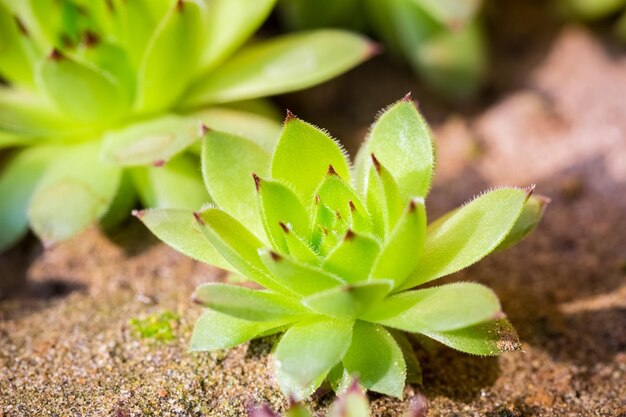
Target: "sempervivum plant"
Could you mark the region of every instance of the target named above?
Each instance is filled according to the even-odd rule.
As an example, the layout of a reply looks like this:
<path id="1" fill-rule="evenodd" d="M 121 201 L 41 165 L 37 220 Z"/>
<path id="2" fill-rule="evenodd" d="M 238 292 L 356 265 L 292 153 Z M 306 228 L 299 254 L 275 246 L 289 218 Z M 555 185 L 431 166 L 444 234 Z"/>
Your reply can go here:
<path id="1" fill-rule="evenodd" d="M 341 31 L 323 30 L 278 37 L 243 46 L 272 10 L 275 0 L 0 0 L 0 148 L 16 149 L 0 172 L 0 250 L 10 245 L 26 232 L 29 225 L 46 244 L 68 238 L 99 219 L 108 225 L 129 214 L 137 192 L 145 206 L 197 209 L 210 200 L 198 176 L 198 150 L 192 146 L 202 135 L 201 125 L 243 134 L 263 146 L 272 147 L 280 131 L 279 123 L 262 116 L 268 106 L 258 98 L 311 86 L 346 71 L 368 57 L 373 51 L 370 43 L 362 37 Z"/>
<path id="2" fill-rule="evenodd" d="M 276 377 L 284 393 L 300 399 L 310 394 L 327 378 L 333 388 L 342 390 L 355 375 L 368 390 L 400 397 L 407 378 L 414 382 L 419 376 L 419 366 L 405 332 L 425 335 L 455 349 L 478 355 L 496 355 L 520 347 L 516 333 L 503 314 L 497 296 L 485 286 L 475 283 L 458 283 L 433 287 L 424 285 L 473 264 L 492 251 L 513 244 L 529 232 L 541 218 L 545 200 L 530 196 L 530 189 L 502 188 L 491 190 L 427 225 L 425 198 L 430 187 L 435 159 L 429 129 L 408 96 L 382 113 L 360 151 L 353 171 L 343 150 L 326 133 L 288 113 L 281 136 L 272 155 L 248 139 L 210 130 L 203 142 L 202 157 L 204 181 L 216 204 L 199 212 L 156 209 L 137 213 L 139 218 L 161 239 L 190 256 L 238 273 L 259 284 L 262 289 L 215 283 L 198 287 L 193 298 L 207 308 L 194 328 L 190 350 L 205 351 L 228 348 L 261 336 L 282 333 L 273 354 Z"/>

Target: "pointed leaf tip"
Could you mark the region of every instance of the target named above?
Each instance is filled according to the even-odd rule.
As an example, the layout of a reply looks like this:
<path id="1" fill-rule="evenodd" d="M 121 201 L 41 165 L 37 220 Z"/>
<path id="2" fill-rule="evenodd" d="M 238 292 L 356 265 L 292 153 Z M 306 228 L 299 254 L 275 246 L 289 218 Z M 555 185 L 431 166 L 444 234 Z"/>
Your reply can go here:
<path id="1" fill-rule="evenodd" d="M 273 261 L 278 262 L 282 260 L 282 256 L 276 252 L 270 250 L 269 253 L 270 256 Z"/>
<path id="2" fill-rule="evenodd" d="M 380 173 L 381 169 L 381 165 L 379 161 L 373 153 L 370 154 L 372 161 L 372 162 L 377 172 Z"/>
<path id="3" fill-rule="evenodd" d="M 251 409 L 249 413 L 249 417 L 277 417 L 277 415 L 266 405 L 264 405 L 260 407 L 255 407 Z"/>
<path id="4" fill-rule="evenodd" d="M 206 124 L 202 123 L 200 125 L 199 132 L 201 137 L 203 137 L 207 135 L 207 133 L 211 131 L 211 130 Z"/>
<path id="5" fill-rule="evenodd" d="M 183 11 L 185 6 L 185 1 L 183 0 L 178 0 L 177 3 L 177 10 L 179 11 Z"/>
<path id="6" fill-rule="evenodd" d="M 350 385 L 346 391 L 345 392 L 346 395 L 353 394 L 362 394 L 362 390 L 359 381 L 358 377 L 354 377 Z"/>
<path id="7" fill-rule="evenodd" d="M 351 229 L 348 229 L 344 238 L 344 240 L 349 241 L 354 239 L 356 235 L 355 234 Z"/>
<path id="8" fill-rule="evenodd" d="M 365 54 L 366 59 L 368 59 L 374 57 L 383 53 L 384 51 L 384 47 L 381 43 L 375 42 L 369 42 L 366 49 Z"/>
<path id="9" fill-rule="evenodd" d="M 526 192 L 526 200 L 528 200 L 532 195 L 533 194 L 536 187 L 536 184 L 531 184 L 531 185 L 527 187 L 524 189 Z"/>
<path id="10" fill-rule="evenodd" d="M 285 233 L 287 234 L 291 232 L 291 228 L 290 225 L 286 224 L 283 222 L 279 222 L 279 226 L 281 227 L 284 232 Z"/>
<path id="11" fill-rule="evenodd" d="M 193 212 L 193 215 L 196 220 L 200 225 L 204 226 L 205 224 L 204 220 L 202 218 L 201 213 L 197 212 Z"/>
<path id="12" fill-rule="evenodd" d="M 288 109 L 286 111 L 286 116 L 284 122 L 285 124 L 293 120 L 297 120 L 298 118 L 297 116 Z"/>
<path id="13" fill-rule="evenodd" d="M 412 93 L 413 92 L 409 92 L 400 100 L 407 102 L 413 102 Z"/>
<path id="14" fill-rule="evenodd" d="M 256 173 L 252 173 L 252 177 L 253 177 L 255 183 L 255 187 L 257 192 L 260 192 L 261 186 L 261 179 Z"/>
<path id="15" fill-rule="evenodd" d="M 56 48 L 53 48 L 49 55 L 49 59 L 53 61 L 59 61 L 63 59 L 64 57 L 62 53 Z"/>
<path id="16" fill-rule="evenodd" d="M 425 417 L 428 413 L 428 402 L 425 396 L 418 392 L 416 396 L 412 399 L 410 403 L 410 407 L 408 412 L 407 417 Z"/>
<path id="17" fill-rule="evenodd" d="M 131 215 L 139 219 L 143 218 L 145 214 L 145 210 L 136 210 L 136 209 L 131 211 Z"/>
<path id="18" fill-rule="evenodd" d="M 165 165 L 166 161 L 162 159 L 158 160 L 157 160 L 152 163 L 153 166 L 159 168 L 163 167 Z"/>
<path id="19" fill-rule="evenodd" d="M 329 164 L 327 174 L 328 175 L 330 176 L 331 175 L 339 176 L 332 165 L 333 164 Z"/>
<path id="20" fill-rule="evenodd" d="M 352 213 L 354 213 L 356 211 L 356 207 L 353 201 L 351 200 L 349 200 L 349 206 Z"/>
<path id="21" fill-rule="evenodd" d="M 425 203 L 423 198 L 419 197 L 414 197 L 416 198 L 411 199 L 409 205 L 409 212 L 414 212 L 419 205 L 424 205 Z"/>

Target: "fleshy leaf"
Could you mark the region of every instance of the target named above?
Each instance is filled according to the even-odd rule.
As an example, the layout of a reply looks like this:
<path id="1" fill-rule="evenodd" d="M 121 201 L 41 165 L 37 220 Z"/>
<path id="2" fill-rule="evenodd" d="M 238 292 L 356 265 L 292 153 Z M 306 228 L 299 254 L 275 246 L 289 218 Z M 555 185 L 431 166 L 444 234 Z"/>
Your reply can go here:
<path id="1" fill-rule="evenodd" d="M 136 217 L 144 223 L 149 230 L 153 233 L 161 240 L 178 251 L 192 258 L 227 270 L 234 271 L 234 268 L 224 260 L 207 239 L 194 215 L 192 211 L 177 209 L 150 209 L 135 212 Z"/>
<path id="2" fill-rule="evenodd" d="M 319 30 L 312 32 L 288 35 L 247 47 L 239 52 L 191 89 L 191 93 L 184 102 L 184 106 L 193 107 L 205 104 L 230 102 L 284 93 L 309 87 L 327 80 L 348 70 L 370 57 L 373 51 L 369 41 L 362 37 L 348 32 L 337 30 Z"/>
<path id="3" fill-rule="evenodd" d="M 28 214 L 33 231 L 38 235 L 45 244 L 53 244 L 76 234 L 95 222 L 105 214 L 114 197 L 119 185 L 121 170 L 117 167 L 104 165 L 99 160 L 99 148 L 98 143 L 91 142 L 82 145 L 70 147 L 63 150 L 63 155 L 53 161 L 46 171 L 33 194 L 29 203 Z"/>
<path id="4" fill-rule="evenodd" d="M 537 227 L 550 200 L 549 198 L 541 196 L 531 196 L 525 203 L 521 213 L 513 227 L 503 241 L 498 246 L 495 250 L 504 250 L 516 244 L 523 239 Z"/>
<path id="5" fill-rule="evenodd" d="M 261 253 L 261 259 L 271 273 L 274 280 L 282 285 L 293 293 L 303 296 L 311 295 L 341 285 L 343 282 L 338 278 L 316 267 L 299 263 L 289 257 L 284 257 L 271 251 L 266 251 Z"/>
<path id="6" fill-rule="evenodd" d="M 476 15 L 482 3 L 482 0 L 468 0 L 463 2 L 459 2 L 455 0 L 413 0 L 414 3 L 425 10 L 431 16 L 443 25 L 459 25 L 464 23 Z"/>
<path id="7" fill-rule="evenodd" d="M 290 406 L 285 415 L 285 417 L 313 417 L 303 405 L 299 403 L 296 403 L 291 405 Z"/>
<path id="8" fill-rule="evenodd" d="M 276 181 L 266 180 L 259 178 L 255 173 L 254 178 L 257 190 L 259 211 L 262 219 L 266 234 L 270 239 L 275 249 L 288 254 L 288 249 L 283 228 L 285 225 L 293 230 L 301 236 L 309 236 L 310 232 L 309 219 L 307 211 L 305 207 L 293 191 L 288 187 Z"/>
<path id="9" fill-rule="evenodd" d="M 130 172 L 126 170 L 122 172 L 119 185 L 117 191 L 106 212 L 101 218 L 99 223 L 102 229 L 106 231 L 109 231 L 120 225 L 123 221 L 127 219 L 128 215 L 132 213 L 137 204 L 137 193 L 135 189 Z"/>
<path id="10" fill-rule="evenodd" d="M 170 208 L 185 209 L 194 211 L 199 209 L 211 201 L 198 173 L 198 160 L 190 154 L 182 154 L 177 156 L 163 165 L 158 164 L 154 166 L 132 168 L 132 177 L 144 206 L 151 208 Z"/>
<path id="11" fill-rule="evenodd" d="M 252 176 L 253 172 L 263 176 L 269 171 L 270 157 L 269 153 L 256 144 L 244 138 L 230 134 L 209 130 L 203 143 L 202 156 L 202 170 L 205 186 L 219 207 L 223 209 L 245 225 L 258 237 L 265 240 L 265 234 L 262 222 L 258 212 L 255 208 L 257 204 L 257 194 Z"/>
<path id="12" fill-rule="evenodd" d="M 455 283 L 437 287 L 405 292 L 388 297 L 379 305 L 365 315 L 364 319 L 402 330 L 415 333 L 428 331 L 439 332 L 456 330 L 498 318 L 502 313 L 499 301 L 494 292 L 483 285 L 472 283 Z"/>
<path id="13" fill-rule="evenodd" d="M 210 129 L 228 133 L 241 137 L 246 138 L 255 143 L 269 153 L 273 152 L 281 132 L 281 125 L 273 119 L 247 111 L 227 108 L 214 107 L 212 108 L 204 109 L 191 114 L 192 117 L 200 120 Z"/>
<path id="14" fill-rule="evenodd" d="M 8 161 L 0 173 L 0 193 L 3 197 L 0 201 L 0 251 L 10 246 L 27 233 L 28 227 L 27 209 L 31 195 L 36 187 L 45 169 L 57 154 L 58 150 L 51 147 L 33 147 L 20 152 Z"/>
<path id="15" fill-rule="evenodd" d="M 382 326 L 361 321 L 356 321 L 353 328 L 352 344 L 343 359 L 343 364 L 350 374 L 357 378 L 360 384 L 369 390 L 397 397 L 402 399 L 406 376 L 406 366 L 401 349 L 387 330 Z"/>
<path id="16" fill-rule="evenodd" d="M 193 296 L 194 301 L 213 310 L 235 317 L 251 321 L 259 321 L 264 322 L 277 321 L 300 315 L 305 311 L 297 302 L 286 296 L 270 292 L 226 284 L 216 283 L 211 283 L 200 286 L 196 289 Z"/>
<path id="17" fill-rule="evenodd" d="M 279 331 L 286 322 L 269 322 L 249 321 L 234 317 L 210 310 L 205 310 L 196 323 L 192 334 L 189 351 L 211 351 L 230 348 L 246 342 L 261 335 L 270 335 L 273 329 Z"/>
<path id="18" fill-rule="evenodd" d="M 64 129 L 71 131 L 74 123 L 68 120 L 66 116 L 60 113 L 58 109 L 43 96 L 26 91 L 0 86 L 0 125 L 0 129 L 22 135 L 34 136 L 47 135 L 62 135 Z"/>
<path id="19" fill-rule="evenodd" d="M 349 220 L 350 226 L 356 233 L 369 233 L 371 230 L 371 224 L 369 221 L 369 213 L 352 187 L 343 179 L 334 173 L 334 168 L 329 168 L 330 172 L 317 189 L 316 194 L 324 205 L 339 215 L 343 219 Z"/>
<path id="20" fill-rule="evenodd" d="M 125 166 L 145 165 L 154 163 L 167 161 L 203 136 L 201 125 L 197 119 L 172 115 L 167 115 L 151 120 L 132 124 L 125 128 L 105 135 L 103 139 L 102 154 L 105 160 L 118 165 Z"/>
<path id="21" fill-rule="evenodd" d="M 372 215 L 372 221 L 374 224 L 374 229 L 380 237 L 386 236 L 393 227 L 402 213 L 404 203 L 395 180 L 389 171 L 372 154 L 371 158 L 373 164 L 369 171 L 366 194 L 368 208 Z"/>
<path id="22" fill-rule="evenodd" d="M 119 82 L 108 73 L 102 71 L 96 67 L 92 67 L 74 60 L 55 50 L 44 62 L 40 69 L 39 79 L 41 80 L 43 88 L 56 103 L 61 108 L 70 116 L 82 122 L 100 124 L 119 118 L 128 108 L 130 104 L 130 97 L 127 96 Z"/>
<path id="23" fill-rule="evenodd" d="M 139 70 L 138 81 L 138 93 L 135 108 L 142 112 L 152 112 L 166 108 L 178 99 L 186 89 L 196 70 L 200 43 L 199 36 L 202 32 L 201 7 L 198 3 L 188 0 L 182 0 L 176 2 L 159 25 L 149 43 Z"/>
<path id="24" fill-rule="evenodd" d="M 426 212 L 423 199 L 417 198 L 411 201 L 394 228 L 392 232 L 386 240 L 374 264 L 371 276 L 373 278 L 380 278 L 393 280 L 396 286 L 400 285 L 419 264 L 420 255 L 423 246 L 426 233 Z"/>
<path id="25" fill-rule="evenodd" d="M 299 261 L 308 265 L 319 266 L 322 261 L 321 259 L 311 246 L 309 242 L 291 230 L 290 226 L 285 224 L 280 224 L 284 233 L 284 237 L 290 256 Z"/>
<path id="26" fill-rule="evenodd" d="M 511 324 L 506 319 L 502 319 L 480 324 L 471 327 L 445 332 L 424 332 L 422 333 L 454 349 L 467 353 L 485 356 L 494 356 L 499 355 L 505 352 L 519 350 L 521 347 L 517 334 Z"/>
<path id="27" fill-rule="evenodd" d="M 422 255 L 416 271 L 401 285 L 400 289 L 410 288 L 452 273 L 469 266 L 478 261 L 491 252 L 501 243 L 513 226 L 520 214 L 527 197 L 527 192 L 521 189 L 507 188 L 501 188 L 487 192 L 469 203 L 429 225 Z"/>
<path id="28" fill-rule="evenodd" d="M 6 79 L 23 85 L 32 86 L 34 83 L 32 59 L 32 46 L 27 36 L 21 33 L 16 19 L 4 5 L 0 2 L 0 74 Z"/>
<path id="29" fill-rule="evenodd" d="M 274 356 L 275 368 L 279 382 L 285 379 L 292 382 L 297 386 L 304 388 L 317 381 L 322 382 L 319 377 L 325 377 L 334 366 L 339 363 L 349 348 L 352 336 L 352 328 L 353 322 L 349 321 L 319 319 L 315 321 L 298 323 L 287 330 L 278 343 Z"/>
<path id="30" fill-rule="evenodd" d="M 373 308 L 390 292 L 393 286 L 393 282 L 388 280 L 377 280 L 344 285 L 340 286 L 311 295 L 303 299 L 302 302 L 308 308 L 317 313 L 341 319 L 353 319 Z"/>
<path id="31" fill-rule="evenodd" d="M 434 151 L 430 132 L 426 122 L 419 113 L 414 103 L 409 98 L 402 100 L 393 105 L 383 113 L 374 125 L 367 141 L 360 151 L 375 155 L 376 159 L 387 168 L 397 183 L 402 197 L 405 203 L 414 197 L 425 197 L 430 187 L 434 164 Z M 364 159 L 360 169 L 367 173 L 372 164 L 372 160 Z"/>
<path id="32" fill-rule="evenodd" d="M 422 384 L 422 372 L 421 367 L 413 346 L 407 336 L 404 332 L 391 329 L 387 329 L 393 337 L 400 348 L 406 365 L 406 382 L 412 384 Z"/>
<path id="33" fill-rule="evenodd" d="M 281 292 L 285 289 L 270 277 L 266 268 L 260 258 L 259 253 L 264 247 L 263 243 L 239 222 L 227 213 L 217 208 L 210 208 L 197 215 L 201 228 L 211 243 L 224 259 L 243 275 L 255 281 L 259 284 L 269 289 Z"/>
<path id="34" fill-rule="evenodd" d="M 213 68 L 230 55 L 250 37 L 263 22 L 272 10 L 276 0 L 256 0 L 252 2 L 245 0 L 213 0 L 206 5 L 204 28 L 206 28 L 204 47 L 200 62 L 200 69 L 204 72 Z"/>
<path id="35" fill-rule="evenodd" d="M 348 183 L 350 180 L 349 165 L 346 157 L 337 143 L 323 131 L 288 114 L 288 116 L 274 154 L 271 166 L 272 178 L 286 183 L 292 186 L 297 195 L 305 202 L 311 201 L 314 192 L 327 174 L 331 165 L 336 173 Z"/>
<path id="36" fill-rule="evenodd" d="M 373 264 L 380 250 L 379 244 L 373 239 L 348 231 L 343 240 L 328 256 L 322 265 L 324 269 L 335 274 L 349 283 L 352 283 L 366 280 L 370 273 Z"/>

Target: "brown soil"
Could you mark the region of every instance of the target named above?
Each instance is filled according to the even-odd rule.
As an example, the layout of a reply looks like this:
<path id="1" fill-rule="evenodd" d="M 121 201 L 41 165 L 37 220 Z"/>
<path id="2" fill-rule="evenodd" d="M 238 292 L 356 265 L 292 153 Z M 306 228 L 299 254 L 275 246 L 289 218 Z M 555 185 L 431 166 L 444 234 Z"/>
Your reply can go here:
<path id="1" fill-rule="evenodd" d="M 436 131 L 439 163 L 436 183 L 428 203 L 431 219 L 493 185 L 537 183 L 537 192 L 553 198 L 544 221 L 533 235 L 517 247 L 495 255 L 447 280 L 481 281 L 495 289 L 523 342 L 523 351 L 496 358 L 470 357 L 433 344 L 417 347 L 424 371 L 424 387 L 407 387 L 404 402 L 371 394 L 373 416 L 399 416 L 419 390 L 429 399 L 429 416 L 626 416 L 626 80 L 626 57 L 582 28 L 538 31 L 539 46 L 503 53 L 529 34 L 523 32 L 498 43 L 492 89 L 505 93 L 456 112 L 429 97 L 406 71 L 379 58 L 339 80 L 305 94 L 290 95 L 284 102 L 303 117 L 328 128 L 354 149 L 378 110 L 411 89 Z M 250 406 L 265 402 L 280 410 L 286 403 L 273 383 L 268 365 L 271 340 L 256 341 L 226 352 L 187 354 L 186 345 L 199 308 L 190 303 L 190 294 L 199 283 L 223 278 L 220 272 L 190 260 L 161 244 L 131 219 L 122 228 L 108 235 L 93 229 L 64 244 L 45 251 L 31 238 L 0 257 L 0 292 L 11 296 L 0 303 L 0 416 L 243 416 Z M 129 319 L 172 309 L 181 315 L 173 343 L 161 343 L 137 338 L 128 327 Z M 313 408 L 322 412 L 333 398 L 329 394 L 311 402 Z"/>

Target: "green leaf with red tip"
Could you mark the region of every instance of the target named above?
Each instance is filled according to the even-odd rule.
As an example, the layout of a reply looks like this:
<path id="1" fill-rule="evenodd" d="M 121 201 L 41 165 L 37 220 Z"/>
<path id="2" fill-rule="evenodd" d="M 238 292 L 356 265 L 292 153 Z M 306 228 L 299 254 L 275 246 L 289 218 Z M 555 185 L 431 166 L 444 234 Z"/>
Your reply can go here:
<path id="1" fill-rule="evenodd" d="M 521 189 L 507 188 L 501 188 L 490 191 L 475 199 L 459 209 L 429 225 L 422 255 L 417 269 L 399 288 L 407 289 L 455 272 L 471 265 L 490 253 L 503 241 L 517 220 L 527 199 L 527 192 Z"/>
<path id="2" fill-rule="evenodd" d="M 143 222 L 150 231 L 161 240 L 178 251 L 196 260 L 228 270 L 234 271 L 234 269 L 216 250 L 206 237 L 192 211 L 177 209 L 149 209 L 140 211 L 135 213 L 136 217 Z"/>
<path id="3" fill-rule="evenodd" d="M 288 253 L 288 249 L 283 228 L 284 224 L 302 236 L 310 236 L 310 231 L 309 218 L 306 208 L 293 191 L 285 185 L 277 181 L 265 180 L 255 176 L 254 178 L 256 185 L 258 197 L 258 205 L 265 232 L 275 249 L 284 253 Z"/>
<path id="4" fill-rule="evenodd" d="M 379 323 L 389 327 L 415 333 L 451 331 L 471 326 L 497 318 L 503 314 L 499 300 L 493 291 L 483 285 L 472 283 L 456 283 L 420 290 L 403 292 L 387 298 L 364 316 L 366 320 Z"/>
<path id="5" fill-rule="evenodd" d="M 205 310 L 196 323 L 194 327 L 189 349 L 190 352 L 205 351 L 212 351 L 230 348 L 239 345 L 262 335 L 266 336 L 274 333 L 280 331 L 285 323 L 284 321 L 270 322 L 249 321 L 223 314 L 216 311 L 209 310 Z"/>
<path id="6" fill-rule="evenodd" d="M 382 237 L 386 236 L 394 226 L 401 214 L 405 204 L 400 194 L 398 186 L 389 171 L 371 154 L 372 166 L 369 171 L 366 194 L 368 208 L 372 214 L 372 222 L 378 235 Z"/>
<path id="7" fill-rule="evenodd" d="M 328 290 L 318 292 L 302 299 L 302 303 L 311 310 L 316 313 L 340 319 L 355 319 L 368 311 L 383 300 L 393 287 L 393 282 L 388 280 L 376 280 L 338 286 Z"/>
<path id="8" fill-rule="evenodd" d="M 517 334 L 509 321 L 504 319 L 487 322 L 470 327 L 444 332 L 436 332 L 430 331 L 422 333 L 435 340 L 451 348 L 467 353 L 484 356 L 496 356 L 506 352 L 520 350 L 521 346 Z"/>
<path id="9" fill-rule="evenodd" d="M 378 279 L 390 279 L 394 281 L 394 286 L 399 286 L 419 265 L 420 255 L 423 247 L 426 234 L 426 212 L 423 199 L 414 199 L 409 204 L 393 229 L 383 244 L 380 252 L 373 266 L 371 277 Z"/>
<path id="10" fill-rule="evenodd" d="M 353 328 L 352 342 L 349 349 L 343 359 L 343 364 L 348 372 L 358 380 L 360 384 L 369 390 L 396 397 L 402 398 L 406 377 L 406 366 L 401 349 L 388 331 L 382 326 L 361 321 L 356 321 Z"/>
<path id="11" fill-rule="evenodd" d="M 47 244 L 53 244 L 71 237 L 93 224 L 107 212 L 118 188 L 121 174 L 120 168 L 103 164 L 99 160 L 99 148 L 97 142 L 90 142 L 85 144 L 69 147 L 62 150 L 63 154 L 49 165 L 34 191 L 29 203 L 28 214 L 33 231 Z"/>
<path id="12" fill-rule="evenodd" d="M 389 171 L 397 183 L 399 188 L 401 197 L 405 203 L 414 197 L 425 197 L 430 187 L 434 166 L 434 151 L 430 131 L 425 121 L 418 111 L 414 103 L 408 99 L 399 101 L 384 112 L 373 126 L 369 138 L 360 151 L 375 155 L 377 160 Z M 362 172 L 359 177 L 364 178 L 363 172 L 368 172 L 372 165 L 372 161 L 364 158 L 360 168 Z"/>
<path id="13" fill-rule="evenodd" d="M 258 43 L 241 50 L 191 89 L 183 104 L 187 107 L 193 107 L 205 104 L 229 102 L 285 93 L 309 87 L 327 80 L 347 71 L 371 56 L 372 49 L 368 40 L 360 36 L 344 31 L 327 29 L 283 36 L 279 38 Z"/>
<path id="14" fill-rule="evenodd" d="M 30 198 L 46 168 L 58 153 L 58 149 L 50 147 L 33 147 L 21 151 L 7 161 L 3 169 L 0 173 L 0 193 L 3 197 L 0 201 L 0 252 L 13 244 L 27 233 L 28 227 L 28 221 L 27 210 Z"/>
<path id="15" fill-rule="evenodd" d="M 311 201 L 314 193 L 318 186 L 326 176 L 331 165 L 336 173 L 346 181 L 350 182 L 349 164 L 339 145 L 323 131 L 290 115 L 286 121 L 272 160 L 271 169 L 272 177 L 292 186 L 297 195 L 305 202 Z"/>
<path id="16" fill-rule="evenodd" d="M 320 257 L 311 246 L 309 242 L 299 235 L 293 232 L 289 225 L 281 224 L 282 230 L 283 228 L 284 237 L 290 256 L 296 260 L 303 263 L 314 266 L 318 266 L 321 265 L 322 261 Z"/>
<path id="17" fill-rule="evenodd" d="M 220 283 L 210 283 L 198 287 L 193 294 L 194 301 L 213 310 L 218 311 L 229 316 L 251 321 L 272 322 L 301 316 L 305 311 L 296 299 L 292 299 L 280 294 Z"/>
<path id="18" fill-rule="evenodd" d="M 269 171 L 270 157 L 269 153 L 251 141 L 235 135 L 211 130 L 206 135 L 202 148 L 202 171 L 205 185 L 210 194 L 219 207 L 226 211 L 242 223 L 258 237 L 266 241 L 262 220 L 256 207 L 257 203 L 257 194 L 252 174 L 264 175 Z"/>
<path id="19" fill-rule="evenodd" d="M 19 26 L 15 18 L 7 7 L 0 3 L 0 75 L 11 82 L 31 87 L 34 86 L 34 74 L 33 70 L 34 52 L 35 52 L 31 41 L 25 34 L 21 33 Z"/>
<path id="20" fill-rule="evenodd" d="M 320 319 L 312 321 L 297 323 L 287 330 L 278 343 L 274 355 L 274 364 L 278 380 L 283 390 L 289 386 L 294 385 L 303 389 L 309 387 L 314 383 L 321 383 L 331 369 L 343 358 L 351 343 L 353 322 L 327 319 Z M 284 392 L 287 396 L 291 392 Z"/>
<path id="21" fill-rule="evenodd" d="M 371 269 L 377 257 L 380 250 L 379 244 L 371 238 L 355 234 L 350 230 L 339 244 L 327 257 L 323 264 L 323 269 L 332 272 L 349 283 L 364 281 L 369 277 Z"/>
<path id="22" fill-rule="evenodd" d="M 137 97 L 135 107 L 138 111 L 146 113 L 161 110 L 169 107 L 178 100 L 188 87 L 189 83 L 197 68 L 200 48 L 199 36 L 202 32 L 201 5 L 192 1 L 184 0 L 176 2 L 161 22 L 149 42 L 139 69 Z"/>
<path id="23" fill-rule="evenodd" d="M 264 244 L 238 221 L 221 209 L 209 208 L 197 215 L 202 230 L 213 246 L 225 260 L 245 276 L 253 280 L 266 288 L 277 291 L 284 291 L 283 287 L 271 278 L 259 255 L 260 251 L 264 249 Z"/>
<path id="24" fill-rule="evenodd" d="M 154 119 L 129 125 L 119 130 L 108 133 L 103 137 L 102 156 L 107 161 L 122 166 L 148 165 L 158 161 L 167 161 L 201 138 L 204 134 L 200 121 L 194 118 L 171 115 L 166 115 Z"/>
<path id="25" fill-rule="evenodd" d="M 550 201 L 550 199 L 546 197 L 533 195 L 529 197 L 524 206 L 520 215 L 514 225 L 505 238 L 498 246 L 495 250 L 504 250 L 516 244 L 522 240 L 536 228 L 542 218 L 546 208 Z"/>
<path id="26" fill-rule="evenodd" d="M 124 90 L 120 82 L 111 75 L 94 66 L 79 62 L 55 50 L 43 63 L 40 68 L 39 78 L 42 88 L 67 115 L 83 123 L 96 124 L 102 124 L 116 120 L 127 111 L 130 105 L 130 98 Z"/>
<path id="27" fill-rule="evenodd" d="M 308 296 L 332 288 L 339 286 L 343 283 L 339 278 L 317 267 L 300 263 L 286 256 L 282 256 L 270 251 L 263 251 L 260 255 L 261 259 L 267 268 L 271 273 L 274 280 L 292 292 L 301 296 Z"/>
<path id="28" fill-rule="evenodd" d="M 331 164 L 327 177 L 321 183 L 315 193 L 319 200 L 334 213 L 339 213 L 339 217 L 346 220 L 351 228 L 357 233 L 371 233 L 371 224 L 369 220 L 369 214 L 366 208 L 354 190 L 345 180 L 334 173 L 334 168 Z"/>
<path id="29" fill-rule="evenodd" d="M 160 161 L 154 166 L 132 168 L 131 174 L 140 198 L 145 207 L 154 208 L 170 208 L 185 209 L 194 211 L 199 209 L 211 201 L 209 196 L 198 174 L 198 160 L 190 154 L 181 154 L 166 163 Z"/>

